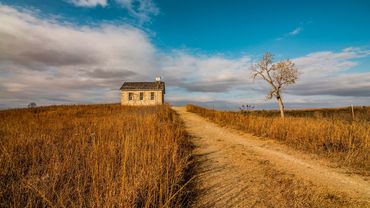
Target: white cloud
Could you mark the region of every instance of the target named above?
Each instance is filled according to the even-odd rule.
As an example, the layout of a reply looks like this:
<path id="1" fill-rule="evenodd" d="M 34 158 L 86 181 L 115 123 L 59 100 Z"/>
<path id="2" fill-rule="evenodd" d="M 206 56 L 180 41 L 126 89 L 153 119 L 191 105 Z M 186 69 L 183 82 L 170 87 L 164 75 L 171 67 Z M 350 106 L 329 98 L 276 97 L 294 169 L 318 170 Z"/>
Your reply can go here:
<path id="1" fill-rule="evenodd" d="M 278 41 L 283 40 L 285 38 L 291 37 L 295 36 L 299 34 L 303 31 L 303 27 L 302 26 L 298 27 L 291 31 L 275 39 Z"/>
<path id="2" fill-rule="evenodd" d="M 344 71 L 359 64 L 355 61 L 353 59 L 362 57 L 367 56 L 368 51 L 364 51 L 359 49 L 351 48 L 346 48 L 339 52 L 325 51 L 311 53 L 305 56 L 293 59 L 296 64 L 302 71 L 305 75 L 313 77 L 314 76 L 322 76 L 335 73 L 337 72 Z"/>
<path id="3" fill-rule="evenodd" d="M 115 0 L 115 2 L 121 6 L 121 7 L 126 9 L 130 15 L 137 19 L 140 24 L 141 24 L 150 20 L 151 16 L 154 16 L 159 14 L 159 9 L 156 5 L 152 0 Z M 100 6 L 104 7 L 108 5 L 108 0 L 67 0 L 67 2 L 79 7 L 93 7 Z"/>
<path id="4" fill-rule="evenodd" d="M 302 27 L 298 27 L 296 28 L 292 31 L 288 33 L 289 36 L 293 36 L 297 35 L 302 31 Z"/>
<path id="5" fill-rule="evenodd" d="M 326 51 L 311 53 L 305 56 L 293 59 L 293 60 L 302 73 L 299 82 L 291 88 L 288 92 L 298 95 L 326 95 L 363 97 L 370 96 L 370 73 L 366 72 L 360 73 L 346 72 L 350 69 L 360 64 L 356 59 L 366 57 L 370 55 L 369 50 L 363 50 L 359 48 L 354 48 L 346 48 L 338 52 Z"/>
<path id="6" fill-rule="evenodd" d="M 1 6 L 0 9 L 0 33 L 2 37 L 0 40 L 0 60 L 4 63 L 9 63 L 27 66 L 35 70 L 44 70 L 49 67 L 65 67 L 72 66 L 80 68 L 87 68 L 93 66 L 97 66 L 105 68 L 121 68 L 122 62 L 128 67 L 122 70 L 135 70 L 138 68 L 143 69 L 147 68 L 149 63 L 153 57 L 155 50 L 144 32 L 128 25 L 119 26 L 109 25 L 102 25 L 98 27 L 79 27 L 71 25 L 64 25 L 37 18 L 30 13 L 24 13 L 6 6 Z"/>
<path id="7" fill-rule="evenodd" d="M 108 4 L 107 0 L 70 0 L 68 1 L 76 6 L 85 7 L 92 7 L 101 6 L 103 7 L 107 5 Z"/>
<path id="8" fill-rule="evenodd" d="M 210 56 L 199 54 L 192 55 L 182 51 L 172 51 L 170 55 L 164 55 L 161 68 L 164 75 L 175 84 L 193 92 L 225 92 L 244 82 L 249 83 L 249 72 L 248 70 L 251 65 L 251 60 L 249 56 L 243 56 L 239 58 L 227 58 L 222 55 L 214 55 Z"/>
<path id="9" fill-rule="evenodd" d="M 308 95 L 328 95 L 346 97 L 370 97 L 370 72 L 365 72 L 363 73 L 353 73 L 341 74 L 323 77 L 319 79 L 314 80 L 306 78 L 297 83 L 297 85 L 291 87 L 288 91 L 290 94 L 301 95 L 305 96 Z"/>
<path id="10" fill-rule="evenodd" d="M 150 20 L 150 17 L 154 15 L 158 15 L 159 11 L 159 8 L 154 4 L 152 0 L 116 0 L 116 2 L 120 4 L 122 6 L 127 9 L 130 14 L 138 19 L 140 23 L 146 22 L 146 21 Z"/>

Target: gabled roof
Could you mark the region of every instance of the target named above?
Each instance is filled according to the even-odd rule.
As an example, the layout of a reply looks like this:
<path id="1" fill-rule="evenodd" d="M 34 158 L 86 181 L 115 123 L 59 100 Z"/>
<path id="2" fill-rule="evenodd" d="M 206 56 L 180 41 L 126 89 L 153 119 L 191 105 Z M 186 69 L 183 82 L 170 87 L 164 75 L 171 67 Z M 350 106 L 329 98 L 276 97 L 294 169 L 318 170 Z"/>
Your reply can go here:
<path id="1" fill-rule="evenodd" d="M 120 90 L 161 90 L 165 91 L 165 83 L 161 81 L 155 82 L 124 82 Z"/>

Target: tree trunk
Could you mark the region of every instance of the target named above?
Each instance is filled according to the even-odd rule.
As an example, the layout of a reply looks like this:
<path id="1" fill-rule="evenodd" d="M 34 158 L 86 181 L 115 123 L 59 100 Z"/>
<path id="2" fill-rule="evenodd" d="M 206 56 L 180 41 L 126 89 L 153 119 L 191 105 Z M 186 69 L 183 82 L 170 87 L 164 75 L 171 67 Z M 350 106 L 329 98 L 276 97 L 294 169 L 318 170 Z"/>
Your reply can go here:
<path id="1" fill-rule="evenodd" d="M 277 96 L 277 101 L 278 103 L 281 116 L 281 118 L 284 118 L 284 107 L 282 99 L 280 96 Z"/>

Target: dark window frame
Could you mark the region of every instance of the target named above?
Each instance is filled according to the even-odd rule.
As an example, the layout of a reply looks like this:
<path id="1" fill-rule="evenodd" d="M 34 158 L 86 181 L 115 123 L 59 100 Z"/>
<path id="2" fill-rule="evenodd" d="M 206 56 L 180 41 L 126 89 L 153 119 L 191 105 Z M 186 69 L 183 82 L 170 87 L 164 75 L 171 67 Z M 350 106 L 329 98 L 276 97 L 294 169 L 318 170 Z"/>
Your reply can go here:
<path id="1" fill-rule="evenodd" d="M 139 95 L 139 97 L 141 101 L 144 100 L 144 92 L 140 92 Z"/>
<path id="2" fill-rule="evenodd" d="M 155 92 L 151 92 L 150 94 L 150 98 L 151 100 L 155 100 Z"/>
<path id="3" fill-rule="evenodd" d="M 128 95 L 128 99 L 129 101 L 133 100 L 133 93 L 129 92 Z"/>

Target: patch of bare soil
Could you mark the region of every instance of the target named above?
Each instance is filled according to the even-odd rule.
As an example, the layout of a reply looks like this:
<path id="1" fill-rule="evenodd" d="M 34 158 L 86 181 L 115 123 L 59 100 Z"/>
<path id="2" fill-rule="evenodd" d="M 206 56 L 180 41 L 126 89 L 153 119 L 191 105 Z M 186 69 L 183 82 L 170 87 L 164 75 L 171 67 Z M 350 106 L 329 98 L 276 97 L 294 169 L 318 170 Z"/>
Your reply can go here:
<path id="1" fill-rule="evenodd" d="M 234 130 L 221 127 L 195 114 L 187 112 L 184 107 L 174 107 L 184 121 L 188 132 L 194 136 L 192 141 L 196 147 L 194 151 L 194 157 L 197 165 L 195 179 L 198 195 L 192 207 L 370 207 L 370 184 L 367 178 L 353 174 L 349 175 L 344 169 L 329 167 L 330 163 L 287 147 L 271 140 L 265 140 Z"/>

